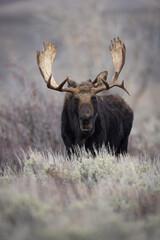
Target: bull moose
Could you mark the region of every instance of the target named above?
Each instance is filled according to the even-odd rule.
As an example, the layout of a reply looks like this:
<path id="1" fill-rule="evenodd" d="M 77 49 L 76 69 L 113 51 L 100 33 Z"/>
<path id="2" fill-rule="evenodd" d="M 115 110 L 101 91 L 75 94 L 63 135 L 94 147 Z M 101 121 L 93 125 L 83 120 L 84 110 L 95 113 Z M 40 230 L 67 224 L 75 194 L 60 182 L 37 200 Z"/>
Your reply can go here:
<path id="1" fill-rule="evenodd" d="M 49 42 L 43 43 L 44 48 L 41 54 L 38 50 L 37 53 L 37 63 L 42 76 L 46 83 L 48 88 L 61 92 L 66 92 L 61 119 L 61 134 L 69 156 L 74 152 L 76 146 L 85 146 L 85 149 L 95 155 L 95 148 L 98 152 L 104 144 L 110 153 L 118 155 L 127 153 L 128 139 L 132 127 L 133 117 L 133 111 L 121 97 L 116 95 L 103 95 L 97 96 L 97 94 L 105 90 L 108 90 L 114 87 L 118 87 L 124 90 L 128 95 L 129 93 L 124 85 L 124 81 L 120 84 L 116 82 L 125 62 L 126 48 L 119 38 L 113 40 L 111 43 L 112 47 L 108 47 L 111 53 L 115 71 L 111 81 L 108 84 L 107 79 L 108 72 L 106 71 L 100 73 L 94 81 L 89 80 L 79 84 L 67 77 L 63 82 L 58 85 L 54 79 L 52 72 L 52 67 L 56 54 L 56 49 L 53 43 Z M 65 83 L 68 83 L 68 87 L 64 88 Z"/>

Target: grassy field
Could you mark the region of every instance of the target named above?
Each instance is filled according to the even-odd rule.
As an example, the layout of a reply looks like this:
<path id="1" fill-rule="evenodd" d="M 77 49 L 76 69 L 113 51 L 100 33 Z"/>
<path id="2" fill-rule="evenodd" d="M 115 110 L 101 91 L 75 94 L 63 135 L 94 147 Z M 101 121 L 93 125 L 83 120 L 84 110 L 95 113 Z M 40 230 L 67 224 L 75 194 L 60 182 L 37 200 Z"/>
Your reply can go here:
<path id="1" fill-rule="evenodd" d="M 138 0 L 132 1 L 124 0 L 76 1 L 70 0 L 48 1 L 37 0 L 29 1 L 0 1 L 0 128 L 0 240 L 71 240 L 85 239 L 132 240 L 160 240 L 160 110 L 159 105 L 160 83 L 160 13 L 159 0 L 148 1 Z M 114 94 L 120 94 L 133 109 L 134 113 L 134 122 L 129 141 L 128 155 L 118 158 L 108 155 L 104 147 L 94 159 L 82 149 L 77 156 L 72 156 L 71 162 L 67 158 L 60 131 L 61 116 L 64 94 L 49 91 L 42 79 L 36 64 L 36 49 L 42 50 L 42 41 L 54 41 L 58 49 L 53 69 L 55 78 L 59 84 L 69 73 L 71 79 L 79 82 L 95 78 L 100 71 L 109 70 L 109 80 L 113 73 L 113 64 L 108 49 L 111 39 L 118 36 L 125 42 L 127 50 L 126 63 L 119 80 L 124 79 L 131 95 L 129 98 L 119 90 L 109 91 Z"/>
<path id="2" fill-rule="evenodd" d="M 68 161 L 64 155 L 60 154 L 55 154 L 50 151 L 43 153 L 31 150 L 26 153 L 21 152 L 21 156 L 17 160 L 21 168 L 18 174 L 13 172 L 11 168 L 5 167 L 4 175 L 0 177 L 0 239 L 14 239 L 18 240 L 29 239 L 43 239 L 47 240 L 52 239 L 118 239 L 159 239 L 160 233 L 160 164 L 158 156 L 151 161 L 150 156 L 130 156 L 122 157 L 118 159 L 109 155 L 104 149 L 94 160 L 91 156 L 87 156 L 85 152 L 81 153 L 78 158 L 73 156 L 72 161 Z"/>

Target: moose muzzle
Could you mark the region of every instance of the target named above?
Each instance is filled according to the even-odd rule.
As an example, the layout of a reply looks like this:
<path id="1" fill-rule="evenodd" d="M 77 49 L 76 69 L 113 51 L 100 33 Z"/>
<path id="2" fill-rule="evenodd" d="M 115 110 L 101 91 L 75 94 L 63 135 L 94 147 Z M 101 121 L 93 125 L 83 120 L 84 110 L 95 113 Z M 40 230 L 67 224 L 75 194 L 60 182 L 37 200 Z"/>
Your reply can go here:
<path id="1" fill-rule="evenodd" d="M 80 129 L 83 132 L 87 132 L 92 130 L 93 126 L 92 119 L 92 115 L 93 115 L 91 106 L 88 104 L 83 104 L 81 107 L 79 115 Z"/>

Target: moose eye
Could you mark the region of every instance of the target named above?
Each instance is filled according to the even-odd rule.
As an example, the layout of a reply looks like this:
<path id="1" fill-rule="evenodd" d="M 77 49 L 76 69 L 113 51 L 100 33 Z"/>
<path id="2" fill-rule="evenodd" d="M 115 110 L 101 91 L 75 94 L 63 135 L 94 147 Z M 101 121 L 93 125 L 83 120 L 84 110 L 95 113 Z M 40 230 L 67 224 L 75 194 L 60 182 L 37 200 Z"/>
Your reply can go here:
<path id="1" fill-rule="evenodd" d="M 91 99 L 91 101 L 95 102 L 96 100 L 96 96 L 92 96 Z"/>

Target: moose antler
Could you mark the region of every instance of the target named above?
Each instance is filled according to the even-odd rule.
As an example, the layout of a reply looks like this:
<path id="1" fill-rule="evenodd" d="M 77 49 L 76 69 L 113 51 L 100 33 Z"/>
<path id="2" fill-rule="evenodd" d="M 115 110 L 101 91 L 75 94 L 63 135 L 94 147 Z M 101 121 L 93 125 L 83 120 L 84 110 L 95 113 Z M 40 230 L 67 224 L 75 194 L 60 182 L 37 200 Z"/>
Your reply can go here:
<path id="1" fill-rule="evenodd" d="M 125 89 L 124 83 L 124 79 L 121 84 L 117 83 L 117 80 L 120 73 L 124 65 L 125 61 L 126 48 L 124 42 L 123 45 L 121 41 L 118 36 L 117 41 L 115 38 L 114 40 L 114 44 L 112 40 L 111 43 L 112 47 L 109 47 L 109 49 L 111 53 L 114 66 L 115 72 L 113 76 L 111 81 L 108 84 L 107 81 L 102 78 L 101 79 L 105 86 L 97 88 L 95 91 L 95 93 L 102 92 L 100 91 L 111 89 L 111 88 L 116 86 L 121 88 L 125 91 L 126 91 L 128 95 L 130 95 L 126 88 Z"/>
<path id="2" fill-rule="evenodd" d="M 52 72 L 52 68 L 53 62 L 56 56 L 56 51 L 57 51 L 53 43 L 46 41 L 46 46 L 44 42 L 43 45 L 44 48 L 41 54 L 38 50 L 37 53 L 37 63 L 40 71 L 43 78 L 47 84 L 47 87 L 53 90 L 54 90 L 62 92 L 69 92 L 73 93 L 77 90 L 76 89 L 71 87 L 62 89 L 64 85 L 69 79 L 69 75 L 59 86 L 56 82 L 53 76 Z"/>

